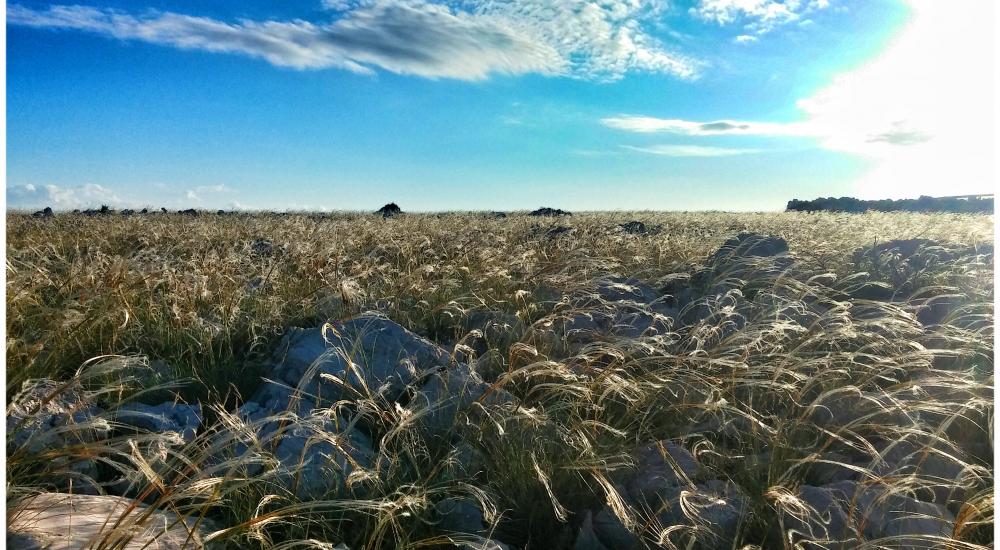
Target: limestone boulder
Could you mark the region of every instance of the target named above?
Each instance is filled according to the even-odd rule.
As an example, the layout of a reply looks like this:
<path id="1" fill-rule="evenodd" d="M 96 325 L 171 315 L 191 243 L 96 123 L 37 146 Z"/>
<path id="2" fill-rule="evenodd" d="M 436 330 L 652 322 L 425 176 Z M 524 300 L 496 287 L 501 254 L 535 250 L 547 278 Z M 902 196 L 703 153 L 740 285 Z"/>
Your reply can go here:
<path id="1" fill-rule="evenodd" d="M 273 449 L 273 455 L 278 461 L 274 478 L 280 486 L 303 501 L 346 497 L 352 491 L 357 480 L 374 467 L 375 454 L 371 439 L 359 429 L 350 426 L 340 419 L 332 419 L 322 414 L 314 414 L 285 425 L 262 438 L 262 448 Z"/>
<path id="2" fill-rule="evenodd" d="M 683 547 L 710 548 L 728 547 L 735 539 L 739 523 L 749 504 L 733 483 L 714 480 L 697 483 L 701 467 L 694 456 L 681 445 L 666 440 L 643 446 L 634 453 L 635 467 L 617 476 L 616 488 L 636 519 L 636 525 L 630 528 L 607 506 L 595 512 L 586 512 L 575 542 L 575 550 L 634 549 L 656 547 L 649 541 L 656 541 L 668 527 L 670 541 Z"/>
<path id="3" fill-rule="evenodd" d="M 485 383 L 474 371 L 464 364 L 459 364 L 433 373 L 419 389 L 409 405 L 410 410 L 418 415 L 418 425 L 431 437 L 444 437 L 465 422 L 474 422 L 480 411 L 487 407 L 497 406 L 513 401 L 513 397 L 505 391 Z"/>
<path id="4" fill-rule="evenodd" d="M 81 389 L 71 384 L 59 382 L 48 379 L 36 379 L 24 382 L 20 391 L 11 401 L 7 408 L 7 423 L 8 449 L 26 447 L 31 452 L 39 452 L 45 449 L 56 448 L 76 443 L 90 442 L 108 436 L 110 425 L 99 420 L 104 411 L 90 400 Z"/>
<path id="5" fill-rule="evenodd" d="M 665 441 L 650 444 L 640 448 L 635 452 L 634 457 L 636 466 L 631 475 L 623 482 L 629 497 L 636 502 L 653 502 L 657 495 L 663 491 L 674 487 L 690 485 L 698 474 L 700 466 L 692 454 L 684 447 L 673 442 Z"/>
<path id="6" fill-rule="evenodd" d="M 117 422 L 133 426 L 145 431 L 156 433 L 175 432 L 181 435 L 182 439 L 186 442 L 194 440 L 202 423 L 202 414 L 200 406 L 173 402 L 165 402 L 155 406 L 138 403 L 125 404 L 117 409 Z"/>
<path id="7" fill-rule="evenodd" d="M 342 399 L 350 399 L 380 392 L 394 400 L 409 385 L 426 373 L 449 364 L 451 355 L 438 345 L 409 331 L 380 314 L 370 312 L 347 321 L 310 329 L 292 328 L 283 340 L 275 354 L 275 366 L 270 378 L 277 384 L 296 389 L 307 398 L 319 405 L 326 405 Z M 275 390 L 266 383 L 251 400 L 259 403 Z"/>
<path id="8" fill-rule="evenodd" d="M 843 481 L 820 487 L 802 486 L 796 495 L 802 506 L 782 508 L 781 513 L 785 532 L 783 537 L 805 542 L 801 546 L 811 548 L 855 548 L 866 543 L 876 543 L 889 548 L 937 548 L 941 538 L 950 536 L 955 517 L 943 506 L 914 499 L 907 494 L 880 483 L 861 483 L 853 481 Z"/>
<path id="9" fill-rule="evenodd" d="M 743 232 L 726 240 L 722 246 L 709 258 L 708 265 L 718 267 L 742 258 L 761 258 L 777 256 L 788 252 L 788 246 L 786 241 L 779 237 Z"/>
<path id="10" fill-rule="evenodd" d="M 7 447 L 6 451 L 8 459 L 14 455 L 48 453 L 45 463 L 47 474 L 46 481 L 54 487 L 62 489 L 72 486 L 76 492 L 97 493 L 96 484 L 99 476 L 98 463 L 89 455 L 73 450 L 108 438 L 112 427 L 104 410 L 100 407 L 78 386 L 46 379 L 35 379 L 24 382 L 20 391 L 10 400 L 6 411 Z"/>
<path id="11" fill-rule="evenodd" d="M 66 493 L 43 493 L 8 506 L 8 547 L 12 549 L 82 550 L 87 548 L 110 547 L 132 550 L 160 550 L 199 549 L 213 546 L 206 540 L 212 527 L 204 520 L 197 525 L 193 518 L 180 518 L 170 511 L 149 510 L 147 506 L 123 497 L 70 494 Z"/>

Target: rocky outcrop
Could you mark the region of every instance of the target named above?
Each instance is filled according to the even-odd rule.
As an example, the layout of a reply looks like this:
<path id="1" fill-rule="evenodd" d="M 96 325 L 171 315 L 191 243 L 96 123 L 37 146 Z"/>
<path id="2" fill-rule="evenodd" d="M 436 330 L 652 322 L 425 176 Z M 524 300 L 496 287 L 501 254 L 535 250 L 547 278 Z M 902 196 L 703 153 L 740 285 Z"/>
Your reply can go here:
<path id="1" fill-rule="evenodd" d="M 782 498 L 778 507 L 785 538 L 806 548 L 850 549 L 874 542 L 879 542 L 891 548 L 937 548 L 942 539 L 951 533 L 954 517 L 945 507 L 913 499 L 906 494 L 878 483 L 859 483 L 850 480 L 820 487 L 801 486 L 793 499 Z"/>
<path id="2" fill-rule="evenodd" d="M 639 527 L 628 528 L 607 506 L 596 513 L 587 512 L 574 546 L 574 550 L 609 550 L 654 548 L 663 546 L 653 543 L 665 535 L 678 547 L 709 549 L 730 547 L 735 539 L 741 518 L 748 510 L 748 502 L 739 493 L 734 484 L 714 480 L 692 487 L 667 487 L 656 493 L 654 500 L 643 504 L 636 512 L 640 513 Z"/>
<path id="3" fill-rule="evenodd" d="M 88 395 L 75 384 L 56 382 L 45 378 L 25 381 L 21 390 L 11 401 L 7 408 L 7 457 L 18 453 L 38 454 L 48 451 L 59 451 L 105 439 L 111 433 L 111 425 L 104 416 L 104 410 L 94 404 Z M 75 486 L 79 490 L 91 492 L 98 475 L 97 460 L 75 457 L 73 453 L 57 453 L 46 459 L 46 468 L 49 473 L 47 481 L 56 487 Z"/>
<path id="4" fill-rule="evenodd" d="M 352 486 L 351 480 L 362 479 L 373 466 L 375 454 L 370 436 L 362 428 L 329 408 L 342 400 L 346 402 L 377 393 L 409 410 L 416 427 L 428 438 L 446 438 L 481 406 L 499 405 L 512 399 L 505 391 L 491 387 L 464 363 L 456 363 L 447 351 L 377 313 L 368 313 L 350 320 L 318 328 L 290 330 L 275 354 L 275 364 L 269 379 L 239 411 L 239 415 L 254 427 L 262 450 L 272 453 L 278 464 L 271 471 L 276 482 L 302 499 L 316 499 L 345 494 Z"/>
<path id="5" fill-rule="evenodd" d="M 553 226 L 545 229 L 544 233 L 545 237 L 550 238 L 572 235 L 576 231 L 573 227 L 558 225 L 560 226 Z"/>
<path id="6" fill-rule="evenodd" d="M 404 213 L 399 206 L 393 202 L 385 205 L 373 213 L 377 215 L 381 215 L 383 218 L 390 218 L 398 216 Z"/>
<path id="7" fill-rule="evenodd" d="M 252 240 L 249 245 L 250 255 L 252 259 L 260 259 L 272 257 L 279 250 L 270 239 L 259 237 Z"/>
<path id="8" fill-rule="evenodd" d="M 724 262 L 731 261 L 736 258 L 767 257 L 774 257 L 788 252 L 788 246 L 786 241 L 780 237 L 768 236 L 751 233 L 741 233 L 726 240 L 722 246 L 708 259 L 708 265 L 717 266 Z"/>
<path id="9" fill-rule="evenodd" d="M 460 543 L 459 548 L 466 550 L 509 550 L 509 546 L 499 541 L 488 538 L 491 529 L 478 505 L 472 499 L 464 498 L 448 498 L 437 503 L 434 508 L 434 517 L 437 527 L 448 533 L 452 533 L 466 539 L 471 535 L 479 539 L 475 542 Z"/>
<path id="10" fill-rule="evenodd" d="M 466 332 L 466 336 L 462 338 L 464 344 L 470 346 L 476 356 L 481 356 L 489 350 L 499 348 L 514 341 L 520 322 L 516 315 L 482 308 L 469 311 L 461 325 L 462 329 Z"/>
<path id="11" fill-rule="evenodd" d="M 613 276 L 597 279 L 592 286 L 567 297 L 563 306 L 559 307 L 546 325 L 550 326 L 554 336 L 570 344 L 571 350 L 595 341 L 620 338 L 632 339 L 660 335 L 670 331 L 674 323 L 673 318 L 677 313 L 676 309 L 669 307 L 651 287 L 635 279 Z"/>
<path id="12" fill-rule="evenodd" d="M 732 544 L 741 518 L 747 511 L 748 503 L 733 483 L 716 480 L 696 483 L 701 468 L 694 456 L 683 447 L 675 443 L 665 441 L 651 444 L 637 450 L 635 454 L 636 467 L 617 477 L 616 488 L 633 516 L 630 527 L 609 507 L 586 512 L 574 546 L 575 550 L 637 549 L 658 546 L 649 542 L 658 540 L 665 528 L 670 528 L 669 538 L 675 544 L 686 547 L 688 542 L 694 540 L 712 543 L 698 548 L 723 548 Z"/>
<path id="13" fill-rule="evenodd" d="M 559 209 L 556 209 L 548 207 L 542 207 L 530 212 L 528 216 L 543 217 L 549 217 L 568 216 L 572 215 L 570 212 Z"/>
<path id="14" fill-rule="evenodd" d="M 648 229 L 645 223 L 638 221 L 630 221 L 619 225 L 623 232 L 634 235 L 644 235 L 648 233 Z"/>
<path id="15" fill-rule="evenodd" d="M 8 441 L 16 448 L 26 447 L 32 452 L 38 452 L 46 448 L 54 448 L 81 442 L 92 441 L 107 435 L 111 427 L 104 422 L 94 422 L 104 411 L 93 403 L 78 387 L 69 383 L 62 383 L 47 379 L 27 380 L 7 408 L 7 427 Z"/>
<path id="16" fill-rule="evenodd" d="M 398 398 L 402 391 L 419 378 L 450 364 L 450 355 L 438 345 L 411 332 L 378 313 L 370 312 L 341 323 L 310 329 L 293 328 L 286 335 L 275 354 L 276 365 L 269 378 L 278 384 L 266 383 L 251 400 L 259 404 L 287 391 L 273 388 L 277 385 L 297 390 L 303 400 L 315 405 L 324 404 L 328 405 L 341 399 L 351 399 L 371 393 L 381 393 L 392 399 Z"/>
<path id="17" fill-rule="evenodd" d="M 494 388 L 487 384 L 471 369 L 462 363 L 449 368 L 436 372 L 422 385 L 411 402 L 410 409 L 418 414 L 418 424 L 427 436 L 439 438 L 445 437 L 473 412 L 474 404 L 485 406 L 495 406 L 513 401 L 513 397 L 503 390 Z"/>
<path id="18" fill-rule="evenodd" d="M 358 429 L 351 427 L 341 419 L 332 419 L 322 414 L 312 414 L 283 425 L 275 432 L 265 436 L 262 443 L 264 448 L 273 448 L 273 455 L 279 462 L 274 471 L 276 483 L 301 500 L 314 500 L 328 498 L 341 498 L 347 495 L 353 484 L 352 476 L 358 477 L 374 467 L 374 453 L 371 439 Z"/>
<path id="19" fill-rule="evenodd" d="M 650 225 L 638 220 L 635 220 L 620 224 L 619 223 L 618 227 L 622 233 L 627 235 L 646 236 L 656 235 L 662 232 L 663 228 L 662 224 Z"/>

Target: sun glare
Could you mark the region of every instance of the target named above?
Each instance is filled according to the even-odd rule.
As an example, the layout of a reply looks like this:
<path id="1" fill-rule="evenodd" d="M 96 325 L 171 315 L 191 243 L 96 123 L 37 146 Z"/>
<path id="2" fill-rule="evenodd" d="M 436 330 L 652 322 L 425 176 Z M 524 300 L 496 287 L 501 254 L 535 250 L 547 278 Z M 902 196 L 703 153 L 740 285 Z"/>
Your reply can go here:
<path id="1" fill-rule="evenodd" d="M 873 168 L 854 184 L 861 198 L 892 198 L 913 197 L 924 194 L 935 196 L 991 192 L 995 138 L 993 129 L 992 18 L 971 7 L 994 9 L 991 3 L 971 1 L 947 2 L 912 0 L 912 18 L 884 53 L 861 68 L 843 75 L 813 97 L 799 103 L 821 135 L 825 135 L 824 147 L 872 158 Z"/>

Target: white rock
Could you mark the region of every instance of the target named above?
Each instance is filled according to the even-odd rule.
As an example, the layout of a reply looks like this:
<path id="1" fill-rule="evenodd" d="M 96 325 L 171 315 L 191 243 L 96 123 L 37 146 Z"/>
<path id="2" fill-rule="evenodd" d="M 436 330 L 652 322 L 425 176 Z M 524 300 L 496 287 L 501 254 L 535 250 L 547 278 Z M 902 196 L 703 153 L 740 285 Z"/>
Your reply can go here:
<path id="1" fill-rule="evenodd" d="M 63 389 L 65 384 L 47 379 L 37 379 L 24 382 L 21 390 L 12 400 L 7 409 L 7 434 L 14 447 L 19 448 L 26 445 L 30 452 L 39 452 L 45 449 L 62 447 L 73 443 L 90 442 L 107 436 L 111 427 L 106 423 L 92 421 L 104 412 L 85 397 L 83 393 L 72 387 Z"/>
<path id="2" fill-rule="evenodd" d="M 37 453 L 57 451 L 46 459 L 51 482 L 55 487 L 65 488 L 72 487 L 75 492 L 98 493 L 95 484 L 99 473 L 96 461 L 58 452 L 76 446 L 106 439 L 111 432 L 111 425 L 104 416 L 104 410 L 93 404 L 87 396 L 78 388 L 48 379 L 37 379 L 24 382 L 21 391 L 13 397 L 7 408 L 6 424 L 8 445 L 7 449 L 8 457 L 16 453 Z"/>
<path id="3" fill-rule="evenodd" d="M 204 523 L 196 528 L 193 520 L 180 521 L 172 512 L 156 511 L 149 512 L 147 506 L 125 498 L 109 496 L 95 496 L 60 493 L 42 493 L 8 509 L 8 543 L 12 543 L 10 534 L 17 535 L 9 548 L 45 548 L 49 550 L 80 550 L 104 545 L 111 547 L 111 541 L 119 541 L 113 547 L 132 550 L 167 550 L 204 548 L 209 528 Z M 120 519 L 122 523 L 116 528 L 112 528 Z"/>

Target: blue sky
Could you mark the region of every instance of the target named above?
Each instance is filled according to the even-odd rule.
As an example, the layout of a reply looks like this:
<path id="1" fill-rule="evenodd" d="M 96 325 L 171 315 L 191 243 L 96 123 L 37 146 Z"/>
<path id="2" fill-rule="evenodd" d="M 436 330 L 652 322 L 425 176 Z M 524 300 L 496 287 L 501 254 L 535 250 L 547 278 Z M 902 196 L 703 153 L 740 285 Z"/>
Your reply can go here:
<path id="1" fill-rule="evenodd" d="M 570 209 L 778 210 L 791 198 L 850 195 L 872 198 L 990 192 L 994 144 L 992 2 L 984 0 L 504 0 L 299 0 L 279 2 L 128 1 L 67 4 L 27 1 L 7 3 L 7 208 L 79 208 L 106 203 L 123 207 L 369 210 L 393 200 L 407 210 L 529 209 L 544 205 Z"/>

